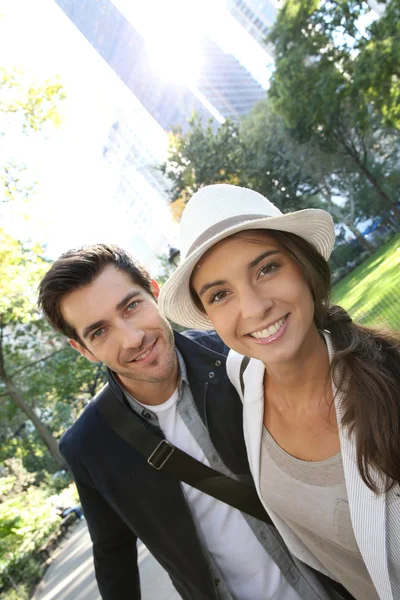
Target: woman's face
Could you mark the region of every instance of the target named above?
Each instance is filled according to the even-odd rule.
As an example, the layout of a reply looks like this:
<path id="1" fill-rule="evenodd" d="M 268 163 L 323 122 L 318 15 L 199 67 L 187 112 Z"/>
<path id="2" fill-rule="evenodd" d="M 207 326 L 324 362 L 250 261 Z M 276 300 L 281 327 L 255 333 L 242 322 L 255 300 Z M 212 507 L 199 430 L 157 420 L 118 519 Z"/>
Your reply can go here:
<path id="1" fill-rule="evenodd" d="M 258 230 L 225 239 L 215 245 L 198 262 L 192 274 L 191 283 L 216 331 L 229 347 L 244 355 L 262 360 L 266 364 L 281 363 L 293 360 L 308 341 L 315 336 L 316 328 L 313 321 L 314 311 L 314 302 L 308 286 L 296 262 L 278 243 L 273 237 L 264 231 Z"/>

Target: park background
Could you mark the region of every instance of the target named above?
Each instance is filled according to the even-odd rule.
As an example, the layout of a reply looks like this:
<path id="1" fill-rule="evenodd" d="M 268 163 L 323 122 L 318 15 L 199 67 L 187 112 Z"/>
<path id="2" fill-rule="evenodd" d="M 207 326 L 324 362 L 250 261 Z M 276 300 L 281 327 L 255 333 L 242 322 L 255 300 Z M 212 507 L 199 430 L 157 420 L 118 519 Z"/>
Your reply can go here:
<path id="1" fill-rule="evenodd" d="M 103 367 L 86 362 L 47 326 L 35 306 L 38 281 L 59 253 L 73 246 L 100 241 L 117 243 L 132 251 L 162 283 L 175 267 L 179 219 L 187 199 L 202 185 L 226 182 L 258 189 L 284 212 L 313 206 L 327 209 L 334 219 L 338 239 L 330 261 L 334 284 L 333 297 L 361 323 L 400 330 L 400 247 L 400 1 L 375 2 L 315 0 L 201 2 L 172 0 L 145 2 L 87 1 L 85 11 L 75 0 L 0 1 L 0 544 L 0 597 L 4 600 L 27 600 L 43 574 L 62 531 L 55 506 L 71 506 L 79 500 L 58 448 L 58 440 L 104 383 Z"/>

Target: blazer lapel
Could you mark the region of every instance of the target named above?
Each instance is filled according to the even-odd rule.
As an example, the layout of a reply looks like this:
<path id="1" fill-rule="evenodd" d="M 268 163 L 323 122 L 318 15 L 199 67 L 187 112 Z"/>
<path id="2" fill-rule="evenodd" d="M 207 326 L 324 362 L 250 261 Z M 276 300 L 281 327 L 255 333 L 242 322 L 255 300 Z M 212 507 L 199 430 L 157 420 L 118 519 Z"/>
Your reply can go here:
<path id="1" fill-rule="evenodd" d="M 386 496 L 384 492 L 376 494 L 365 485 L 359 473 L 356 456 L 356 447 L 354 434 L 350 436 L 347 428 L 340 427 L 344 412 L 343 405 L 343 394 L 339 393 L 332 381 L 332 385 L 339 428 L 339 434 L 344 472 L 348 497 L 350 515 L 355 536 L 359 549 L 372 580 L 381 599 L 393 600 L 393 595 L 389 578 L 386 536 Z M 332 359 L 334 351 L 329 332 L 323 331 L 329 354 L 330 361 Z M 375 480 L 379 489 L 381 485 L 379 475 L 375 474 Z"/>
<path id="2" fill-rule="evenodd" d="M 386 492 L 376 494 L 365 485 L 359 473 L 356 455 L 356 447 L 354 433 L 350 436 L 347 428 L 340 427 L 344 412 L 343 405 L 343 396 L 332 383 L 339 430 L 339 435 L 351 520 L 356 540 L 361 554 L 374 584 L 380 597 L 385 600 L 394 600 L 389 577 L 386 535 Z M 333 348 L 330 335 L 324 332 L 331 361 L 333 354 Z M 382 487 L 379 475 L 374 473 L 378 489 Z"/>
<path id="3" fill-rule="evenodd" d="M 352 524 L 357 543 L 372 580 L 381 598 L 387 600 L 393 600 L 393 596 L 389 577 L 386 535 L 386 496 L 384 492 L 376 494 L 365 485 L 359 473 L 356 456 L 356 449 L 354 434 L 350 437 L 347 430 L 339 426 L 343 412 L 337 404 L 337 411 L 342 458 Z M 379 484 L 379 475 L 376 474 L 375 481 Z M 335 403 L 340 403 L 340 398 L 336 398 Z"/>
<path id="4" fill-rule="evenodd" d="M 264 391 L 263 387 L 265 368 L 262 362 L 258 360 L 252 359 L 249 364 L 244 373 L 244 395 L 243 399 L 244 421 L 244 434 L 248 451 L 248 457 L 252 474 L 257 491 L 260 492 L 259 485 L 260 467 L 261 445 L 262 431 L 264 411 Z"/>

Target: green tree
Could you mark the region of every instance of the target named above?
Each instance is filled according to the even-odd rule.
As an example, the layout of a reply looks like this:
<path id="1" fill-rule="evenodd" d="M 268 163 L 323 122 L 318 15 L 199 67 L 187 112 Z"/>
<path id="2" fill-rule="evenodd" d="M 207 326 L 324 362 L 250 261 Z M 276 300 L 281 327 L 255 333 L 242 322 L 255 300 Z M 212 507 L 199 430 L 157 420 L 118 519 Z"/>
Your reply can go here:
<path id="1" fill-rule="evenodd" d="M 42 255 L 42 247 L 22 243 L 0 230 L 0 277 L 1 285 L 0 308 L 0 411 L 2 416 L 0 431 L 1 449 L 0 456 L 3 460 L 13 455 L 28 461 L 32 470 L 40 470 L 39 464 L 46 469 L 46 461 L 42 450 L 37 444 L 37 433 L 58 464 L 65 464 L 58 450 L 58 439 L 62 433 L 73 421 L 104 382 L 105 373 L 101 365 L 92 365 L 69 347 L 65 340 L 53 331 L 36 309 L 37 284 L 50 264 Z M 26 426 L 27 418 L 33 425 L 37 432 Z"/>
<path id="2" fill-rule="evenodd" d="M 276 112 L 282 116 L 294 139 L 299 143 L 309 142 L 324 152 L 341 155 L 349 164 L 349 171 L 356 171 L 364 178 L 379 200 L 381 211 L 396 210 L 394 188 L 389 185 L 381 158 L 388 141 L 389 132 L 383 130 L 382 123 L 364 88 L 357 87 L 356 82 L 360 83 L 362 78 L 355 74 L 362 72 L 358 68 L 358 58 L 372 36 L 371 30 L 363 31 L 359 20 L 370 11 L 367 3 L 350 0 L 323 2 L 319 0 L 286 0 L 269 37 L 276 47 L 276 69 L 273 76 L 269 93 Z"/>
<path id="3" fill-rule="evenodd" d="M 66 97 L 63 88 L 58 78 L 37 82 L 18 69 L 10 69 L 0 68 L 0 112 L 7 114 L 7 119 L 3 120 L 1 125 L 2 133 L 10 127 L 19 127 L 26 134 L 41 131 L 46 132 L 49 127 L 58 127 L 61 123 L 62 119 L 59 108 L 61 101 Z"/>
<path id="4" fill-rule="evenodd" d="M 156 278 L 157 283 L 162 286 L 172 274 L 176 267 L 170 263 L 168 255 L 157 255 L 158 265 L 158 272 Z"/>
<path id="5" fill-rule="evenodd" d="M 42 326 L 40 317 L 35 310 L 35 292 L 38 282 L 46 270 L 47 263 L 41 255 L 42 251 L 41 246 L 23 244 L 7 235 L 4 231 L 0 230 L 0 279 L 1 283 L 0 304 L 0 392 L 1 396 L 8 396 L 17 408 L 21 410 L 34 425 L 51 453 L 60 464 L 64 463 L 58 448 L 58 444 L 43 421 L 39 417 L 30 403 L 22 396 L 15 381 L 16 376 L 30 364 L 36 361 L 35 354 L 41 341 L 41 332 Z M 28 364 L 13 372 L 12 367 L 15 363 L 15 357 L 22 352 L 29 360 Z M 23 343 L 22 348 L 18 342 L 19 338 L 24 338 L 28 332 L 32 341 Z"/>
<path id="6" fill-rule="evenodd" d="M 88 363 L 69 347 L 64 339 L 55 334 L 35 308 L 38 283 L 50 264 L 44 257 L 42 246 L 14 239 L 1 228 L 0 236 L 0 457 L 3 461 L 12 457 L 21 458 L 31 471 L 52 471 L 57 464 L 65 464 L 58 450 L 58 438 L 96 392 L 104 379 L 104 371 L 101 366 Z M 34 81 L 18 70 L 0 69 L 0 138 L 22 141 L 29 136 L 43 141 L 61 122 L 60 106 L 65 95 L 59 80 Z M 35 174 L 29 167 L 9 154 L 0 166 L 0 200 L 4 209 L 18 201 L 29 202 L 38 187 Z M 45 452 L 42 441 L 51 453 Z"/>
<path id="7" fill-rule="evenodd" d="M 384 126 L 395 130 L 400 131 L 400 4 L 398 0 L 394 0 L 385 3 L 385 11 L 380 18 L 372 22 L 368 28 L 367 35 L 361 38 L 358 45 L 358 53 L 354 63 L 353 81 L 355 89 L 359 91 L 365 104 L 372 105 L 380 112 Z"/>
<path id="8" fill-rule="evenodd" d="M 311 207 L 320 207 L 322 202 L 320 196 L 323 187 L 322 182 L 332 168 L 330 155 L 320 153 L 317 161 L 313 144 L 298 144 L 294 142 L 289 131 L 282 118 L 273 111 L 270 100 L 266 99 L 257 103 L 247 116 L 241 121 L 239 140 L 244 149 L 244 154 L 246 158 L 243 168 L 243 181 L 249 182 L 250 186 L 266 196 L 283 211 L 288 211 Z"/>
<path id="9" fill-rule="evenodd" d="M 17 69 L 10 69 L 0 68 L 0 138 L 3 138 L 3 147 L 9 136 L 15 140 L 17 136 L 21 136 L 21 146 L 24 137 L 33 136 L 46 136 L 61 124 L 62 118 L 60 108 L 65 97 L 64 91 L 58 78 L 37 82 Z M 0 203 L 19 200 L 28 201 L 37 188 L 37 182 L 34 173 L 16 157 L 6 154 L 0 163 Z"/>
<path id="10" fill-rule="evenodd" d="M 206 127 L 198 117 L 191 118 L 188 132 L 184 135 L 176 130 L 170 139 L 168 161 L 160 168 L 171 181 L 172 211 L 177 221 L 189 198 L 202 186 L 218 183 L 228 183 L 246 186 L 257 190 L 267 196 L 283 210 L 304 207 L 308 200 L 308 206 L 317 204 L 315 183 L 304 170 L 294 163 L 287 147 L 288 138 L 281 118 L 270 113 L 268 103 L 262 101 L 253 110 L 250 116 L 240 125 L 227 120 L 216 131 L 209 123 Z"/>
<path id="11" fill-rule="evenodd" d="M 253 187 L 265 195 L 283 211 L 294 210 L 311 207 L 324 209 L 330 212 L 337 223 L 344 223 L 365 249 L 371 249 L 371 245 L 361 234 L 356 225 L 363 219 L 376 216 L 376 206 L 370 206 L 368 211 L 366 201 L 355 203 L 353 195 L 353 190 L 349 191 L 349 176 L 347 162 L 340 153 L 324 151 L 311 141 L 301 143 L 293 139 L 292 133 L 285 125 L 283 119 L 272 110 L 271 103 L 268 99 L 258 103 L 243 121 L 240 128 L 240 141 L 247 147 L 246 175 Z M 334 201 L 335 197 L 341 197 L 340 205 Z"/>
<path id="12" fill-rule="evenodd" d="M 234 183 L 255 189 L 266 196 L 284 212 L 312 207 L 324 208 L 332 214 L 338 223 L 344 223 L 367 250 L 371 245 L 365 240 L 356 226 L 359 221 L 377 213 L 365 211 L 365 202 L 354 202 L 352 193 L 343 185 L 350 182 L 347 162 L 340 153 L 324 151 L 311 141 L 301 143 L 296 141 L 280 116 L 273 111 L 269 99 L 258 103 L 239 125 L 226 122 L 216 131 L 209 126 L 205 128 L 197 118 L 192 120 L 187 134 L 172 136 L 168 161 L 162 168 L 164 172 L 172 181 L 172 205 L 179 217 L 188 198 L 203 185 L 222 182 Z M 335 196 L 342 199 L 341 206 L 334 202 Z"/>
<path id="13" fill-rule="evenodd" d="M 178 128 L 171 134 L 167 162 L 160 166 L 161 171 L 171 180 L 172 214 L 176 220 L 180 221 L 180 216 L 187 201 L 201 186 L 216 183 L 239 183 L 238 174 L 243 164 L 242 147 L 238 144 L 239 130 L 238 125 L 228 120 L 215 131 L 211 122 L 204 126 L 201 119 L 195 115 L 189 122 L 189 131 L 185 134 Z"/>

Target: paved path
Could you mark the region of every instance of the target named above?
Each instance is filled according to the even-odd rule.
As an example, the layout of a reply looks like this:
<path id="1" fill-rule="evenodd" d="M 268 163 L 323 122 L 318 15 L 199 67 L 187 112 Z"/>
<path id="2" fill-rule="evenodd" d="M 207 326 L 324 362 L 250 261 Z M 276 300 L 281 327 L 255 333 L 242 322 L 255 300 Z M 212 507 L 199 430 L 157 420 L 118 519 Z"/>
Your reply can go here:
<path id="1" fill-rule="evenodd" d="M 83 520 L 77 527 L 62 543 L 52 563 L 31 600 L 101 600 L 94 575 L 91 544 L 86 524 Z M 139 543 L 138 551 L 139 559 L 139 566 L 142 590 L 142 600 L 180 600 L 180 596 L 176 592 L 167 574 L 151 555 L 143 544 Z"/>

